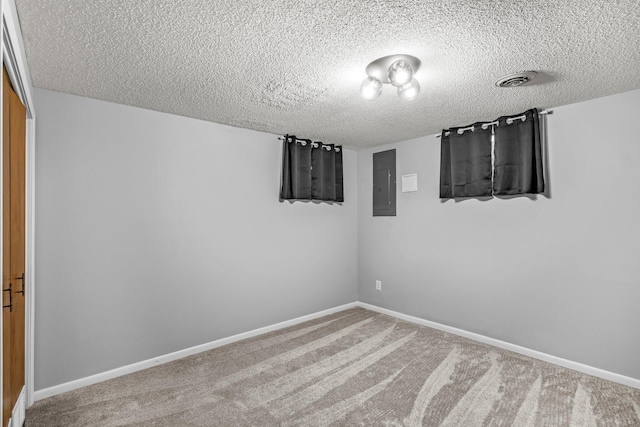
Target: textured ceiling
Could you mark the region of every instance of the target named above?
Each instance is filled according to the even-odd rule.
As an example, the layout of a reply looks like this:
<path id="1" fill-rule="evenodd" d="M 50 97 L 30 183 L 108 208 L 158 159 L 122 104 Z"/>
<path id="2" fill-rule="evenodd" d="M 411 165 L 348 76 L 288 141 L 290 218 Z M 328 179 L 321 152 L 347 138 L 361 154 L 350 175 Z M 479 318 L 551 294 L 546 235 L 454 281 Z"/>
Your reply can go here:
<path id="1" fill-rule="evenodd" d="M 356 148 L 409 139 L 438 132 L 445 128 L 517 113 L 532 107 L 547 108 L 640 88 L 640 2 L 636 0 L 494 0 L 490 1 L 458 0 L 387 1 L 377 0 L 228 0 L 15 0 L 34 86 L 276 134 L 290 134 Z M 368 62 L 397 52 L 417 56 L 424 63 L 416 75 L 422 89 L 416 101 L 399 100 L 394 88 L 386 84 L 381 97 L 373 102 L 362 99 L 358 91 Z M 531 84 L 515 88 L 496 88 L 493 82 L 507 73 L 535 70 L 540 74 Z"/>

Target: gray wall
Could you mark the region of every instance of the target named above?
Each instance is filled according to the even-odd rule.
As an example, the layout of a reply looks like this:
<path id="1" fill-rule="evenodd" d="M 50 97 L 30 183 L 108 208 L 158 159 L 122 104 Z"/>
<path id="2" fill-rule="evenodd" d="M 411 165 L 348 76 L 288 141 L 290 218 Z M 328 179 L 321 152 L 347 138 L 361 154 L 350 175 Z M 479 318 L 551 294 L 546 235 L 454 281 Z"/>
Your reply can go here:
<path id="1" fill-rule="evenodd" d="M 37 390 L 357 300 L 357 225 L 356 152 L 345 150 L 345 205 L 278 202 L 281 143 L 272 135 L 36 89 L 37 127 L 36 160 L 36 262 L 35 389 Z"/>
<path id="2" fill-rule="evenodd" d="M 640 175 L 640 145 L 633 132 L 640 101 L 640 90 L 554 109 L 548 120 L 550 197 L 479 200 L 441 203 L 438 198 L 439 140 L 431 136 L 356 152 L 345 150 L 345 205 L 278 203 L 280 142 L 272 135 L 36 89 L 37 127 L 36 160 L 36 386 L 37 390 L 335 306 L 358 300 L 481 334 L 635 378 L 640 378 L 640 313 L 639 309 L 640 203 L 636 194 Z M 396 147 L 399 175 L 418 172 L 419 192 L 398 194 L 398 217 L 371 217 L 372 153 Z M 375 291 L 375 279 L 382 280 L 382 292 Z"/>
<path id="3" fill-rule="evenodd" d="M 558 108 L 547 119 L 550 186 L 550 197 L 504 199 L 452 201 L 442 202 L 438 199 L 440 140 L 430 136 L 358 152 L 359 224 L 359 300 L 382 307 L 477 333 L 631 377 L 640 378 L 640 201 L 640 143 L 637 132 L 640 90 Z M 418 173 L 419 191 L 415 193 L 398 193 L 397 217 L 372 217 L 372 153 L 392 148 L 397 150 L 398 186 L 402 174 Z M 382 280 L 382 292 L 375 291 L 375 279 Z"/>

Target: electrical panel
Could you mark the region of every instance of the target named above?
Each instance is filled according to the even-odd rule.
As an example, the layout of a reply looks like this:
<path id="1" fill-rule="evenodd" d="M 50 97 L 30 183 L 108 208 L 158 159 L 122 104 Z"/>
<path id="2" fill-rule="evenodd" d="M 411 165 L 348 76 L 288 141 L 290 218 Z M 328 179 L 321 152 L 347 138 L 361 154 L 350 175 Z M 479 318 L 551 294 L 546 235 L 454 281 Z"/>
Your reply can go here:
<path id="1" fill-rule="evenodd" d="M 373 153 L 373 216 L 396 216 L 396 149 Z"/>

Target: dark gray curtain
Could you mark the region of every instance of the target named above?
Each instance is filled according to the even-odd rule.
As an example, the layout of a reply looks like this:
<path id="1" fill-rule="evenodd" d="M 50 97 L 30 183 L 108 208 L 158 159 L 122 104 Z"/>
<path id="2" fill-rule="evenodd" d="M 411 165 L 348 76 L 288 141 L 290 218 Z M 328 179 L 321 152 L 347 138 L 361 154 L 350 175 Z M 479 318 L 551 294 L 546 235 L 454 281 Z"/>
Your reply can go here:
<path id="1" fill-rule="evenodd" d="M 544 185 L 541 142 L 538 109 L 532 109 L 518 115 L 501 117 L 496 121 L 488 123 L 475 123 L 472 130 L 466 130 L 460 135 L 457 130 L 467 129 L 472 126 L 442 130 L 441 146 L 440 198 L 477 197 L 501 195 L 535 194 L 544 192 Z M 492 127 L 494 134 L 494 169 L 491 164 L 491 145 Z M 483 124 L 488 128 L 482 129 Z"/>
<path id="2" fill-rule="evenodd" d="M 299 139 L 294 136 L 286 135 L 283 144 L 282 177 L 281 181 L 280 200 L 312 200 L 344 202 L 343 190 L 343 170 L 342 147 L 304 139 Z"/>
<path id="3" fill-rule="evenodd" d="M 495 129 L 495 173 L 493 185 L 493 194 L 498 195 L 535 194 L 544 192 L 544 183 L 542 163 L 542 154 L 538 110 L 532 109 L 516 116 L 507 116 L 498 118 L 498 125 Z"/>
<path id="4" fill-rule="evenodd" d="M 491 152 L 491 128 L 482 129 L 482 123 L 475 123 L 473 131 L 467 130 L 460 134 L 458 130 L 471 127 L 454 128 L 443 130 L 441 138 L 441 163 L 440 186 L 440 198 L 475 197 L 490 196 L 492 189 Z"/>

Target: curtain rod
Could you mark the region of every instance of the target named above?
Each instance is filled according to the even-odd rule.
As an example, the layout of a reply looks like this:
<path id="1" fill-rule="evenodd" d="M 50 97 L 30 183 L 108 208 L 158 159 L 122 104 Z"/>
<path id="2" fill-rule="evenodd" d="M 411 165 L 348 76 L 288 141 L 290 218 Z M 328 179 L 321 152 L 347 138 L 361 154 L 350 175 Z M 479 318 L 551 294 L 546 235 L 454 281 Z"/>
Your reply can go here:
<path id="1" fill-rule="evenodd" d="M 300 138 L 294 137 L 296 141 L 303 141 L 314 144 L 322 144 L 323 146 L 327 146 L 332 145 L 336 146 L 336 144 L 325 144 L 324 142 L 318 141 L 313 141 L 309 139 L 305 138 Z M 283 141 L 287 141 L 287 138 L 279 135 L 277 139 Z"/>
<path id="2" fill-rule="evenodd" d="M 553 114 L 553 110 L 543 110 L 538 112 L 538 116 Z M 483 124 L 483 128 L 485 124 L 486 125 L 488 126 L 497 124 L 499 122 L 496 121 L 492 122 L 487 122 Z M 441 133 L 438 133 L 433 135 L 437 138 L 441 138 Z M 470 127 L 461 129 L 464 131 L 467 130 L 472 130 L 473 126 Z M 517 117 L 515 118 L 519 118 L 521 117 Z"/>
<path id="3" fill-rule="evenodd" d="M 291 136 L 297 141 L 303 141 L 314 142 L 310 139 L 304 138 L 298 138 L 294 136 Z M 278 140 L 285 141 L 288 139 L 286 138 L 290 136 L 288 135 L 284 135 L 286 136 L 278 136 Z"/>
<path id="4" fill-rule="evenodd" d="M 294 137 L 295 141 L 301 141 L 301 145 L 306 146 L 307 143 L 311 144 L 312 148 L 318 148 L 320 145 L 328 151 L 331 151 L 331 147 L 333 146 L 336 152 L 340 152 L 342 147 L 338 145 L 332 144 L 326 144 L 322 142 L 318 141 L 313 141 L 309 139 L 299 138 Z M 279 135 L 278 140 L 284 141 L 288 141 L 288 135 L 284 137 L 280 136 Z"/>

